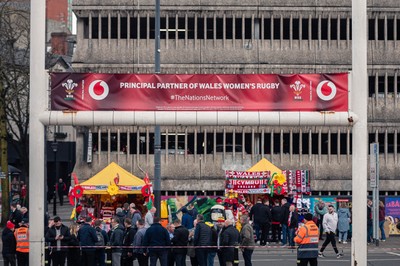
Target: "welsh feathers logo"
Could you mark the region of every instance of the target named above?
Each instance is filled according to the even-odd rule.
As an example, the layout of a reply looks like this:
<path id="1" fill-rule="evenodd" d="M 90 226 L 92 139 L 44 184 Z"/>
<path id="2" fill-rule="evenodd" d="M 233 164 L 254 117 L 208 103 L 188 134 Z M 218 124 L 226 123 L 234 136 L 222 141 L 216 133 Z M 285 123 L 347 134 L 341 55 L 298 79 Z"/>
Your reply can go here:
<path id="1" fill-rule="evenodd" d="M 88 91 L 90 96 L 95 100 L 102 100 L 106 98 L 108 96 L 109 92 L 109 87 L 107 83 L 102 80 L 95 80 L 90 83 Z"/>
<path id="2" fill-rule="evenodd" d="M 67 94 L 64 99 L 67 100 L 74 100 L 74 94 L 73 96 L 74 91 L 75 90 L 73 89 L 79 85 L 72 80 L 73 79 L 69 79 L 64 83 L 62 83 L 62 87 L 65 87 L 65 91 Z"/>
<path id="3" fill-rule="evenodd" d="M 298 80 L 293 83 L 295 84 L 291 84 L 290 87 L 292 88 L 295 95 L 294 98 L 296 100 L 300 100 L 301 102 L 302 98 L 301 95 L 303 87 L 304 89 L 305 87 L 305 85 L 303 84 Z"/>
<path id="4" fill-rule="evenodd" d="M 332 82 L 326 80 L 319 83 L 316 90 L 317 95 L 321 100 L 325 101 L 329 101 L 333 99 L 336 95 L 337 91 L 336 85 Z"/>

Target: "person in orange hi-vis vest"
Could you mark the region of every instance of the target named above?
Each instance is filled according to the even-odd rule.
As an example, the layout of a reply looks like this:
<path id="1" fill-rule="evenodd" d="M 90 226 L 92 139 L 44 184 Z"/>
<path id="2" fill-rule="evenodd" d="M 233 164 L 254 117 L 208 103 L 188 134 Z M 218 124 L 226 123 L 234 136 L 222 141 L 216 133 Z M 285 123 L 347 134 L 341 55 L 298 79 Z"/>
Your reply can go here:
<path id="1" fill-rule="evenodd" d="M 297 250 L 297 266 L 307 266 L 309 262 L 310 266 L 317 266 L 319 234 L 319 230 L 317 226 L 313 221 L 313 215 L 307 212 L 304 216 L 304 226 L 300 227 L 294 239 L 294 240 L 299 246 Z"/>
<path id="2" fill-rule="evenodd" d="M 28 223 L 24 222 L 20 222 L 20 228 L 15 229 L 14 235 L 16 239 L 16 250 L 17 256 L 18 266 L 28 266 L 29 264 L 29 234 Z"/>

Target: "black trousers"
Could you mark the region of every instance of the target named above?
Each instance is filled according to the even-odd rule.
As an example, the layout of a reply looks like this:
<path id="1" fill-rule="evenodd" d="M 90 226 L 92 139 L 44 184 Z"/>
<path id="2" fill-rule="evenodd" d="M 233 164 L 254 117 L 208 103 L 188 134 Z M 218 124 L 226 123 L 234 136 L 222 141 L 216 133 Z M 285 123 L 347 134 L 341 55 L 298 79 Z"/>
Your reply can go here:
<path id="1" fill-rule="evenodd" d="M 64 266 L 65 264 L 67 254 L 66 251 L 54 251 L 54 249 L 51 255 L 52 265 L 53 266 Z"/>
<path id="2" fill-rule="evenodd" d="M 279 224 L 272 224 L 272 241 L 275 242 L 279 242 L 281 238 L 281 225 Z"/>
<path id="3" fill-rule="evenodd" d="M 148 266 L 149 262 L 149 260 L 148 256 L 146 256 L 141 253 L 135 253 L 135 257 L 137 258 L 139 266 Z"/>
<path id="4" fill-rule="evenodd" d="M 326 247 L 327 247 L 329 243 L 331 243 L 334 250 L 336 254 L 338 254 L 338 250 L 336 246 L 335 233 L 331 232 L 327 233 L 326 234 L 326 238 L 320 250 L 320 252 L 323 252 Z"/>
<path id="5" fill-rule="evenodd" d="M 309 264 L 311 266 L 317 266 L 318 264 L 317 258 L 308 258 L 304 259 L 297 259 L 297 265 L 300 266 L 307 266 Z"/>
<path id="6" fill-rule="evenodd" d="M 267 243 L 269 234 L 270 227 L 270 223 L 262 223 L 261 225 L 260 223 L 261 233 L 261 238 L 260 242 L 261 246 L 263 244 L 265 245 Z"/>
<path id="7" fill-rule="evenodd" d="M 4 265 L 5 266 L 16 266 L 16 255 L 14 254 L 5 254 L 7 255 L 3 255 Z"/>

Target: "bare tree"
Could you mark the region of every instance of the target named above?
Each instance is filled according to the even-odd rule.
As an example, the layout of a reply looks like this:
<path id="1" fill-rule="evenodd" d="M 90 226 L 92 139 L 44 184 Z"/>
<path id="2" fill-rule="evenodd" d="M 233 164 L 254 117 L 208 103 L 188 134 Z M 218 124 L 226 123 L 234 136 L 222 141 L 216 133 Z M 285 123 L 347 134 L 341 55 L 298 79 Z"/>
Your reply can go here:
<path id="1" fill-rule="evenodd" d="M 0 1 L 0 141 L 1 169 L 7 176 L 8 170 L 8 160 L 7 155 L 8 143 L 12 142 L 16 144 L 18 154 L 21 160 L 23 174 L 28 174 L 29 165 L 28 152 L 29 99 L 29 9 L 22 3 L 6 0 L 8 1 Z M 9 179 L 4 177 L 1 181 L 2 191 L 2 224 L 5 224 L 9 216 L 10 199 L 9 190 Z"/>

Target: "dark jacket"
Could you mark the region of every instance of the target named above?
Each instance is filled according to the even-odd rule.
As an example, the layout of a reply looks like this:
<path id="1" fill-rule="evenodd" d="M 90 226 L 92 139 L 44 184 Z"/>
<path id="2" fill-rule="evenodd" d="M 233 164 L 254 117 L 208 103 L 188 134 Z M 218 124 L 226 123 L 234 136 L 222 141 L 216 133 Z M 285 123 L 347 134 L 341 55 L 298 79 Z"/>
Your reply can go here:
<path id="1" fill-rule="evenodd" d="M 194 223 L 194 220 L 193 216 L 192 216 L 186 211 L 187 212 L 183 213 L 182 220 L 182 225 L 188 229 L 189 230 L 193 228 L 194 226 L 193 221 Z"/>
<path id="2" fill-rule="evenodd" d="M 250 213 L 249 215 L 251 220 L 256 224 L 260 224 L 261 222 L 261 221 L 260 217 L 262 216 L 263 208 L 264 205 L 262 203 L 258 202 L 251 208 Z"/>
<path id="3" fill-rule="evenodd" d="M 58 193 L 62 193 L 66 192 L 67 188 L 65 183 L 63 182 L 59 183 L 61 182 L 57 182 L 56 186 L 55 187 L 56 191 L 58 191 Z"/>
<path id="4" fill-rule="evenodd" d="M 367 225 L 371 226 L 372 224 L 373 226 L 373 221 L 372 210 L 372 206 L 370 207 L 371 206 L 367 206 Z"/>
<path id="5" fill-rule="evenodd" d="M 288 224 L 288 220 L 289 214 L 290 203 L 286 202 L 288 203 L 285 203 L 282 207 L 282 217 L 281 224 L 285 224 L 286 225 Z"/>
<path id="6" fill-rule="evenodd" d="M 19 224 L 22 220 L 23 216 L 22 212 L 17 209 L 16 209 L 12 212 L 11 212 L 9 220 L 15 225 L 15 228 L 18 228 L 19 226 Z"/>
<path id="7" fill-rule="evenodd" d="M 120 212 L 115 215 L 118 217 L 118 221 L 120 225 L 121 225 L 123 230 L 124 230 L 124 221 L 126 217 L 124 213 L 122 212 Z"/>
<path id="8" fill-rule="evenodd" d="M 379 221 L 385 221 L 385 207 L 383 207 L 379 206 Z"/>
<path id="9" fill-rule="evenodd" d="M 119 223 L 116 227 L 112 228 L 111 232 L 110 241 L 110 246 L 114 247 L 116 248 L 112 248 L 112 252 L 122 252 L 122 248 L 121 247 L 119 247 L 123 245 L 124 233 L 124 229 Z"/>
<path id="10" fill-rule="evenodd" d="M 77 238 L 78 238 L 81 248 L 83 248 L 87 246 L 94 246 L 97 241 L 97 237 L 95 229 L 88 224 L 89 223 L 84 223 L 80 228 L 78 232 Z M 95 248 L 85 248 L 86 251 L 95 251 Z"/>
<path id="11" fill-rule="evenodd" d="M 16 240 L 13 231 L 7 228 L 4 228 L 2 234 L 2 244 L 3 242 L 2 252 L 3 256 L 5 255 L 9 255 L 16 254 Z"/>
<path id="12" fill-rule="evenodd" d="M 176 227 L 174 231 L 174 235 L 172 239 L 171 240 L 172 245 L 175 246 L 187 246 L 188 242 L 189 233 L 188 229 L 181 225 L 177 227 Z M 176 248 L 178 249 L 174 249 L 173 252 L 179 254 L 185 254 L 187 253 L 187 249 L 185 248 Z"/>
<path id="13" fill-rule="evenodd" d="M 271 223 L 271 214 L 270 207 L 267 205 L 263 205 L 260 209 L 260 213 L 258 217 L 259 223 L 260 224 Z"/>
<path id="14" fill-rule="evenodd" d="M 147 230 L 147 228 L 139 228 L 134 237 L 133 244 L 134 247 L 138 247 L 143 246 L 144 240 L 144 236 Z M 143 248 L 134 248 L 133 250 L 133 254 L 134 253 L 142 254 L 146 252 L 145 251 Z"/>
<path id="15" fill-rule="evenodd" d="M 28 211 L 23 214 L 22 215 L 22 221 L 26 223 L 29 223 L 29 212 Z"/>
<path id="16" fill-rule="evenodd" d="M 134 214 L 130 214 L 131 217 L 130 217 L 132 220 L 132 225 L 133 227 L 137 227 L 136 222 L 142 218 L 142 217 L 141 213 L 137 210 L 136 210 L 132 213 Z"/>
<path id="17" fill-rule="evenodd" d="M 292 214 L 292 216 L 290 220 L 290 223 L 289 228 L 297 228 L 298 226 L 298 215 L 297 211 L 294 211 Z"/>
<path id="18" fill-rule="evenodd" d="M 127 227 L 125 228 L 123 240 L 123 246 L 132 246 L 132 245 L 134 238 L 135 235 L 137 231 L 137 230 L 133 225 L 129 227 Z M 133 253 L 133 249 L 124 248 L 123 250 L 123 254 L 125 254 L 129 252 Z"/>
<path id="19" fill-rule="evenodd" d="M 209 246 L 212 242 L 212 231 L 210 227 L 203 222 L 198 222 L 195 229 L 194 236 L 194 246 Z"/>
<path id="20" fill-rule="evenodd" d="M 60 228 L 60 233 L 63 237 L 63 239 L 61 241 L 61 246 L 69 246 L 69 244 L 71 237 L 70 232 L 68 227 L 63 224 L 62 224 Z M 50 245 L 54 247 L 57 246 L 57 240 L 55 239 L 57 234 L 55 225 L 53 225 L 47 232 L 45 238 L 46 242 L 50 242 Z M 62 249 L 62 251 L 67 251 L 66 249 Z"/>
<path id="21" fill-rule="evenodd" d="M 171 244 L 169 233 L 160 223 L 153 223 L 147 230 L 144 236 L 144 238 L 143 245 L 147 247 L 156 246 L 170 246 Z M 149 248 L 149 251 L 151 251 L 151 248 Z"/>
<path id="22" fill-rule="evenodd" d="M 283 210 L 281 206 L 276 206 L 276 205 L 272 207 L 271 212 L 271 217 L 272 223 L 276 224 L 281 223 L 283 214 Z"/>
<path id="23" fill-rule="evenodd" d="M 224 246 L 231 246 L 229 247 L 225 247 L 221 249 L 224 260 L 224 261 L 233 262 L 234 260 L 234 247 L 240 243 L 240 235 L 238 231 L 233 225 L 230 225 L 225 228 L 221 234 L 221 245 Z"/>

